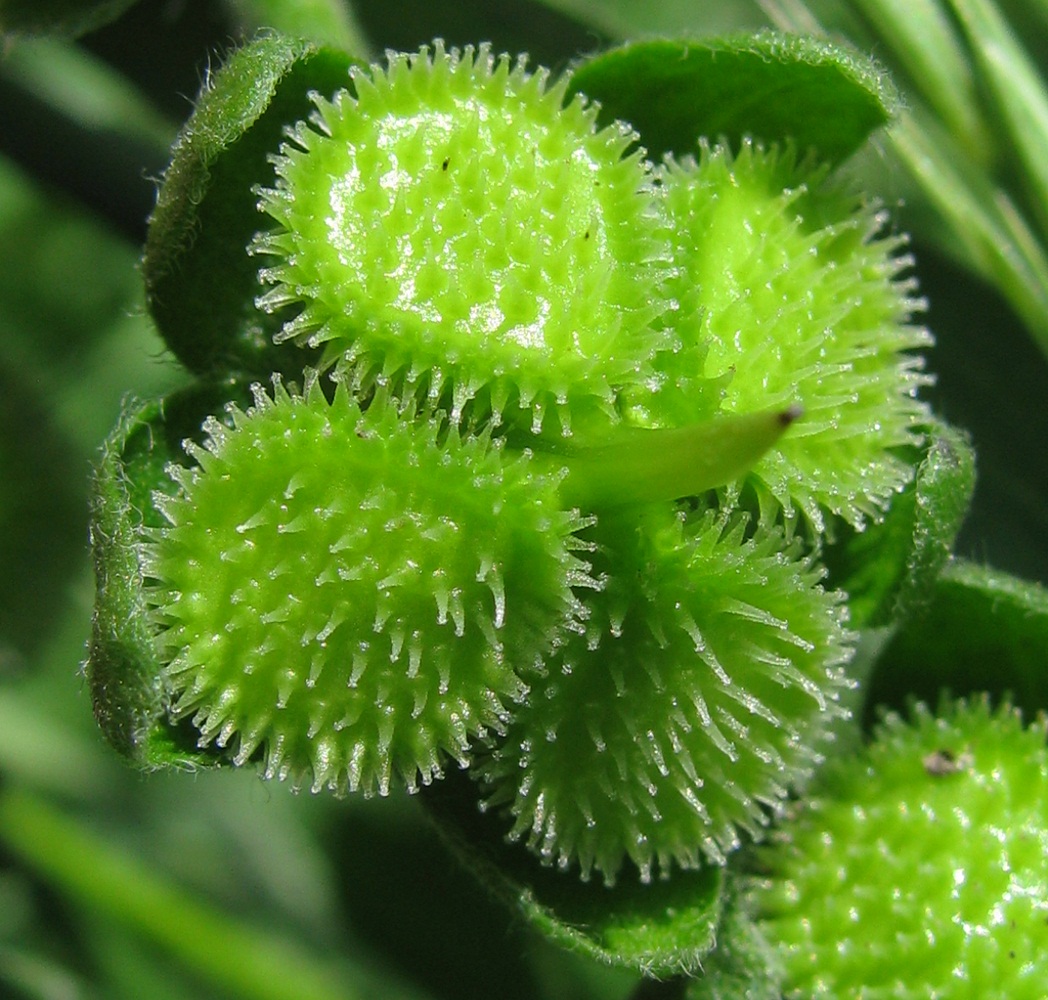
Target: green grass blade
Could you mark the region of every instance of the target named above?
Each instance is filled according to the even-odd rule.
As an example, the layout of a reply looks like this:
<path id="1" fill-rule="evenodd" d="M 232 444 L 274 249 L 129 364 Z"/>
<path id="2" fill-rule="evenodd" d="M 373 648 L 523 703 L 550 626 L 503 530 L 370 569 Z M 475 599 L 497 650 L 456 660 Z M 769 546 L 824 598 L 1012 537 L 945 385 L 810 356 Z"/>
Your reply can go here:
<path id="1" fill-rule="evenodd" d="M 929 202 L 955 235 L 963 260 L 975 271 L 993 283 L 1011 304 L 1042 351 L 1048 356 L 1048 257 L 1007 194 L 987 176 L 968 164 L 933 117 L 915 108 L 900 118 L 888 135 L 893 150 L 916 181 Z"/>
<path id="2" fill-rule="evenodd" d="M 7 853 L 63 893 L 92 911 L 109 915 L 165 949 L 209 983 L 245 1000 L 352 1000 L 370 997 L 407 998 L 419 995 L 359 970 L 352 970 L 307 951 L 278 934 L 239 921 L 163 879 L 156 871 L 81 827 L 79 823 L 36 795 L 6 789 L 0 796 L 0 842 Z"/>
<path id="3" fill-rule="evenodd" d="M 973 52 L 1006 127 L 1022 170 L 1043 236 L 1048 236 L 1048 89 L 1035 64 L 1025 50 L 992 0 L 949 0 L 966 32 Z"/>
<path id="4" fill-rule="evenodd" d="M 943 124 L 934 115 L 914 102 L 908 112 L 902 113 L 887 134 L 890 147 L 917 184 L 925 198 L 955 237 L 956 256 L 968 267 L 995 285 L 1016 311 L 1039 348 L 1048 356 L 1048 255 L 1007 192 L 997 185 L 985 170 L 969 160 Z M 781 30 L 825 36 L 825 31 L 801 0 L 757 0 L 771 22 Z M 1048 171 L 1048 153 L 1043 167 Z"/>
<path id="5" fill-rule="evenodd" d="M 892 54 L 907 72 L 914 84 L 947 127 L 961 143 L 970 158 L 985 163 L 989 158 L 990 145 L 987 127 L 980 114 L 974 75 L 964 44 L 938 0 L 852 0 L 854 6 L 891 48 Z"/>

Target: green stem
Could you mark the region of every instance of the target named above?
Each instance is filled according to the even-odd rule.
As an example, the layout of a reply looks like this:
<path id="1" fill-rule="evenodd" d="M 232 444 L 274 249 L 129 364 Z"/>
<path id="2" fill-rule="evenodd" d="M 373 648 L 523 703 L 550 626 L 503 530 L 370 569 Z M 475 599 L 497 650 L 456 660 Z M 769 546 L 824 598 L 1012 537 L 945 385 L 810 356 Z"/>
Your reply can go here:
<path id="1" fill-rule="evenodd" d="M 153 870 L 98 838 L 39 797 L 23 791 L 10 790 L 0 793 L 0 841 L 7 851 L 43 879 L 90 910 L 111 916 L 168 950 L 205 981 L 246 1000 L 349 1000 L 374 996 L 407 998 L 418 994 L 309 953 L 277 935 L 236 920 L 212 908 L 159 877 Z"/>
<path id="2" fill-rule="evenodd" d="M 750 414 L 723 416 L 691 427 L 662 429 L 636 429 L 620 433 L 612 444 L 559 450 L 555 454 L 556 463 L 567 468 L 568 474 L 560 491 L 564 504 L 589 510 L 674 499 L 697 495 L 741 477 L 776 443 L 788 427 L 802 414 L 798 407 Z"/>

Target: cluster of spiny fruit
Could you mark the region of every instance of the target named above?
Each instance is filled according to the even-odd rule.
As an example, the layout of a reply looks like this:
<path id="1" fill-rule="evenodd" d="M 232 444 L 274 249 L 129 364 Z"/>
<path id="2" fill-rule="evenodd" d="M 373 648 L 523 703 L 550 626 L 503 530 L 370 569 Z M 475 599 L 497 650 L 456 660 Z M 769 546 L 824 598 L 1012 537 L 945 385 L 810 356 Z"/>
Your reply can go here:
<path id="1" fill-rule="evenodd" d="M 212 419 L 155 502 L 166 520 L 141 546 L 172 710 L 238 764 L 261 758 L 265 774 L 320 788 L 368 793 L 431 783 L 452 763 L 469 767 L 485 805 L 508 813 L 507 827 L 548 861 L 612 882 L 628 858 L 646 880 L 655 871 L 722 861 L 744 834 L 756 834 L 813 767 L 837 718 L 852 645 L 842 593 L 824 588 L 818 546 L 836 521 L 858 528 L 881 515 L 914 473 L 899 455 L 920 439 L 923 329 L 910 321 L 917 306 L 901 249 L 881 213 L 790 149 L 700 144 L 692 159 L 651 164 L 626 124 L 597 128 L 595 108 L 544 73 L 481 48 L 450 53 L 439 46 L 352 72 L 344 90 L 290 130 L 275 157 L 277 183 L 259 193 L 260 309 L 288 317 L 278 339 L 320 351 L 319 366 L 254 392 L 254 405 Z"/>

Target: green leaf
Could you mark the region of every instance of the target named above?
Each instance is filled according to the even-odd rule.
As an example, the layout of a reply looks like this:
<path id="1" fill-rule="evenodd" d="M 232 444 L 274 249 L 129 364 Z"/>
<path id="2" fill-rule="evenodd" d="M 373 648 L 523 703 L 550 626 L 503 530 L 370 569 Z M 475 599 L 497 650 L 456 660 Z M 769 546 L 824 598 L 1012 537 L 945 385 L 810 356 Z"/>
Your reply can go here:
<path id="1" fill-rule="evenodd" d="M 974 454 L 966 434 L 944 423 L 936 423 L 931 429 L 927 450 L 917 469 L 914 482 L 894 500 L 884 521 L 859 532 L 843 529 L 841 541 L 827 548 L 825 555 L 833 584 L 848 592 L 852 624 L 860 628 L 877 628 L 908 617 L 929 602 L 936 577 L 945 565 L 970 504 L 975 478 Z"/>
<path id="2" fill-rule="evenodd" d="M 609 965 L 635 969 L 647 975 L 660 977 L 697 972 L 715 943 L 722 910 L 723 868 L 675 872 L 672 878 L 647 884 L 626 877 L 613 887 L 581 882 L 576 872 L 559 872 L 540 865 L 522 846 L 504 842 L 504 826 L 496 815 L 480 813 L 475 785 L 465 774 L 455 772 L 422 792 L 423 802 L 452 851 L 492 892 L 555 944 Z"/>
<path id="3" fill-rule="evenodd" d="M 1043 586 L 960 559 L 949 565 L 938 579 L 931 604 L 925 613 L 914 618 L 897 634 L 885 652 L 873 678 L 867 703 L 868 709 L 882 702 L 901 708 L 900 692 L 936 705 L 943 687 L 958 696 L 986 690 L 998 698 L 1010 692 L 1013 703 L 1029 715 L 1048 710 L 1048 591 Z"/>
<path id="4" fill-rule="evenodd" d="M 168 345 L 189 368 L 199 374 L 238 372 L 263 377 L 278 369 L 300 375 L 310 353 L 290 344 L 278 349 L 271 340 L 285 318 L 280 314 L 269 316 L 256 309 L 258 260 L 248 255 L 247 245 L 265 222 L 256 207 L 255 186 L 272 184 L 275 178 L 268 157 L 278 150 L 285 126 L 307 117 L 312 109 L 309 93 L 314 90 L 330 95 L 349 84 L 348 70 L 353 61 L 349 55 L 278 35 L 264 35 L 237 51 L 206 85 L 195 110 L 178 137 L 150 225 L 142 268 L 150 310 Z"/>
<path id="5" fill-rule="evenodd" d="M 639 41 L 613 49 L 579 65 L 570 82 L 570 92 L 581 92 L 601 103 L 601 121 L 621 119 L 633 124 L 651 156 L 692 154 L 699 136 L 727 138 L 735 147 L 744 135 L 769 144 L 791 140 L 802 153 L 814 148 L 822 160 L 839 163 L 860 147 L 873 131 L 891 119 L 898 98 L 886 76 L 870 60 L 846 48 L 817 40 L 766 33 L 717 39 Z"/>
<path id="6" fill-rule="evenodd" d="M 224 401 L 239 394 L 229 384 L 196 386 L 161 400 L 129 404 L 104 448 L 94 476 L 91 509 L 91 537 L 95 568 L 96 596 L 86 668 L 96 719 L 110 744 L 133 763 L 145 768 L 168 766 L 190 767 L 210 763 L 210 759 L 195 749 L 192 735 L 170 725 L 165 717 L 165 698 L 160 676 L 161 665 L 153 640 L 154 631 L 145 595 L 140 550 L 144 528 L 159 526 L 162 519 L 153 502 L 152 490 L 173 487 L 163 470 L 169 462 L 183 460 L 180 442 L 187 437 L 200 438 L 203 418 L 219 410 Z"/>

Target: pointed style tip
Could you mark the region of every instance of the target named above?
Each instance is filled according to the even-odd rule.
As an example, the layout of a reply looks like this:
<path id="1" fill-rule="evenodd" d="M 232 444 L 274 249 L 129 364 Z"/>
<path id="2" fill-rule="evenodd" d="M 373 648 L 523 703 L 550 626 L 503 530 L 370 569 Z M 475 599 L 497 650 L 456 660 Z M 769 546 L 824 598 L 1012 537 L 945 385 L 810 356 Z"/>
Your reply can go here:
<path id="1" fill-rule="evenodd" d="M 778 421 L 781 427 L 785 429 L 801 418 L 804 414 L 804 410 L 802 405 L 798 403 L 794 403 L 778 414 Z"/>

